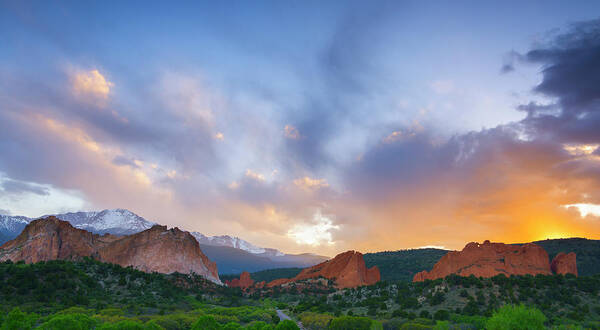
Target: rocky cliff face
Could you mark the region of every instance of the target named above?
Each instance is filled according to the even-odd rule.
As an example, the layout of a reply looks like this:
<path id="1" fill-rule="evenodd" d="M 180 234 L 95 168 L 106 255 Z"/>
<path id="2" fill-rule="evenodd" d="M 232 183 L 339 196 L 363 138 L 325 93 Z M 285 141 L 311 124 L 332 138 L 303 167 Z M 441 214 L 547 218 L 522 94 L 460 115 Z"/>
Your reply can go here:
<path id="1" fill-rule="evenodd" d="M 98 250 L 97 254 L 99 260 L 126 266 L 132 266 L 137 269 L 148 272 L 170 273 L 174 272 L 185 273 L 195 273 L 220 284 L 216 264 L 208 259 L 201 250 L 198 243 L 190 233 L 182 231 L 177 228 L 169 229 L 165 226 L 156 225 L 151 228 L 133 235 L 125 236 Z"/>
<path id="2" fill-rule="evenodd" d="M 202 252 L 197 242 L 188 232 L 184 232 L 176 228 L 168 230 L 166 226 L 155 226 L 139 233 L 127 236 L 99 235 L 75 228 L 69 223 L 51 216 L 46 218 L 32 221 L 17 238 L 0 246 L 0 262 L 9 259 L 15 261 L 23 260 L 28 263 L 58 259 L 76 259 L 86 256 L 91 256 L 101 261 L 118 264 L 125 267 L 130 266 L 146 272 L 153 272 L 170 273 L 174 272 L 187 273 L 196 273 L 220 285 L 216 264 L 208 259 Z"/>
<path id="3" fill-rule="evenodd" d="M 226 284 L 230 287 L 241 287 L 239 288 L 245 289 L 254 285 L 254 281 L 251 278 L 250 273 L 246 272 L 241 273 L 241 274 L 239 279 L 233 279 L 230 281 L 226 281 Z M 264 282 L 263 285 L 264 287 Z"/>
<path id="4" fill-rule="evenodd" d="M 381 279 L 378 267 L 366 268 L 363 256 L 360 252 L 348 251 L 338 255 L 332 259 L 317 265 L 304 269 L 295 277 L 291 279 L 278 279 L 271 282 L 267 285 L 270 287 L 283 284 L 321 276 L 328 279 L 334 279 L 335 283 L 338 288 L 348 288 L 377 283 Z"/>
<path id="5" fill-rule="evenodd" d="M 84 230 L 74 228 L 68 222 L 57 219 L 56 217 L 51 216 L 44 219 L 35 220 L 28 224 L 17 238 L 0 246 L 0 262 L 9 259 L 15 261 L 22 260 L 28 263 L 58 259 L 64 259 L 68 260 L 93 255 L 97 249 L 105 246 L 116 238 L 115 236 L 101 236 L 93 234 Z"/>
<path id="6" fill-rule="evenodd" d="M 560 274 L 573 274 L 578 277 L 578 275 L 576 260 L 576 254 L 573 252 L 567 253 L 562 252 L 557 254 L 551 263 L 551 269 L 553 273 Z"/>
<path id="7" fill-rule="evenodd" d="M 483 244 L 473 243 L 468 243 L 462 251 L 451 251 L 444 256 L 436 263 L 431 271 L 423 271 L 415 274 L 413 281 L 423 281 L 427 279 L 432 280 L 445 277 L 451 274 L 456 274 L 462 276 L 492 277 L 499 274 L 503 274 L 507 276 L 514 275 L 534 275 L 541 274 L 548 275 L 552 274 L 549 261 L 548 255 L 543 248 L 535 244 L 530 243 L 521 245 L 509 245 L 501 243 L 491 243 L 487 240 Z"/>

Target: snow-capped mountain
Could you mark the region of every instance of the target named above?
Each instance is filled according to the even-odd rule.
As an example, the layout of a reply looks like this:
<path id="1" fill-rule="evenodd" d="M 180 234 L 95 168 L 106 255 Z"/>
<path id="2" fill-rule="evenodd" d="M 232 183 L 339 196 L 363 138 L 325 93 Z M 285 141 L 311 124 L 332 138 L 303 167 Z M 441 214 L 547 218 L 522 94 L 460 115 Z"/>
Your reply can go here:
<path id="1" fill-rule="evenodd" d="M 227 235 L 215 236 L 206 236 L 201 233 L 197 232 L 192 232 L 192 234 L 200 244 L 206 245 L 217 246 L 226 246 L 235 248 L 239 249 L 255 254 L 266 254 L 276 256 L 283 256 L 283 253 L 275 249 L 265 248 L 259 247 L 253 244 L 238 237 L 232 237 Z"/>
<path id="2" fill-rule="evenodd" d="M 276 249 L 259 247 L 238 237 L 233 237 L 228 235 L 214 236 L 207 236 L 197 232 L 192 232 L 192 234 L 200 244 L 203 251 L 211 260 L 216 262 L 220 274 L 238 273 L 244 270 L 249 271 L 255 271 L 273 268 L 292 267 L 307 267 L 312 266 L 328 259 L 328 257 L 309 254 L 301 254 L 295 255 L 283 253 Z M 109 210 L 86 212 L 76 212 L 53 215 L 58 218 L 69 222 L 75 227 L 99 234 L 129 235 L 151 228 L 155 223 L 147 220 L 125 209 L 113 209 Z M 29 222 L 46 216 L 35 218 L 30 218 L 22 216 L 14 216 L 0 215 L 0 245 L 17 237 Z"/>
<path id="3" fill-rule="evenodd" d="M 0 215 L 0 245 L 18 236 L 25 227 L 32 219 L 26 217 L 20 216 L 16 216 Z"/>
<path id="4" fill-rule="evenodd" d="M 92 232 L 98 234 L 103 234 L 108 233 L 116 235 L 130 235 L 150 228 L 156 223 L 147 220 L 125 209 L 108 210 L 87 212 L 76 212 L 53 215 L 62 220 L 70 222 L 74 227 Z M 36 218 L 32 218 L 21 216 L 14 216 L 0 215 L 0 244 L 13 239 L 18 236 L 28 223 L 37 219 L 47 217 L 48 215 Z"/>
<path id="5" fill-rule="evenodd" d="M 140 232 L 150 228 L 156 224 L 145 219 L 128 210 L 122 209 L 113 209 L 109 210 L 86 212 L 79 212 L 59 214 L 53 215 L 60 219 L 69 222 L 75 227 L 99 234 L 109 233 L 116 235 L 128 235 Z"/>
<path id="6" fill-rule="evenodd" d="M 74 212 L 59 214 L 51 214 L 62 220 L 70 222 L 74 227 L 99 234 L 130 235 L 151 228 L 155 223 L 147 220 L 126 209 L 112 209 L 108 210 L 85 212 Z M 206 245 L 231 247 L 243 250 L 253 254 L 259 254 L 268 257 L 273 257 L 284 256 L 285 254 L 276 249 L 264 248 L 255 245 L 238 237 L 232 237 L 228 235 L 214 236 L 206 236 L 198 232 L 192 232 L 192 234 L 200 244 Z M 46 215 L 36 218 L 31 218 L 20 216 L 8 216 L 0 215 L 0 244 L 16 237 L 30 221 L 50 216 Z"/>

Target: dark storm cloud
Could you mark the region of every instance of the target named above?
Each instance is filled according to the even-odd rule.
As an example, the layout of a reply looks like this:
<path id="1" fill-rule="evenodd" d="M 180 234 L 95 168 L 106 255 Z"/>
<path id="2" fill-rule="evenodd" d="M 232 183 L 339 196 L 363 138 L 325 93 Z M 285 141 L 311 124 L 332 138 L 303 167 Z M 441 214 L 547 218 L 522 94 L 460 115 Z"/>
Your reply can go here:
<path id="1" fill-rule="evenodd" d="M 0 187 L 4 193 L 12 194 L 31 193 L 44 196 L 49 195 L 49 191 L 47 188 L 25 182 L 9 179 L 7 179 L 0 183 Z"/>
<path id="2" fill-rule="evenodd" d="M 600 166 L 597 159 L 591 159 L 582 151 L 565 149 L 565 145 L 600 144 L 600 20 L 575 24 L 565 33 L 527 53 L 526 60 L 541 66 L 542 81 L 533 91 L 549 98 L 553 103 L 542 104 L 533 101 L 518 107 L 518 111 L 526 111 L 527 117 L 521 121 L 498 126 L 494 128 L 457 135 L 447 140 L 436 139 L 434 132 L 426 130 L 412 134 L 399 134 L 397 139 L 383 140 L 363 154 L 361 158 L 345 171 L 345 181 L 358 205 L 363 203 L 378 213 L 373 222 L 381 221 L 386 231 L 393 231 L 389 226 L 419 231 L 431 222 L 433 227 L 441 224 L 431 219 L 442 219 L 463 224 L 466 228 L 478 228 L 478 235 L 495 235 L 514 238 L 520 235 L 543 234 L 552 226 L 564 235 L 577 232 L 582 233 L 597 228 L 598 224 L 583 224 L 560 209 L 560 205 L 580 203 L 584 197 L 586 202 L 597 203 L 600 199 Z M 541 226 L 538 219 L 546 219 L 548 226 Z M 422 235 L 437 235 L 429 229 Z M 379 232 L 381 239 L 386 239 L 386 232 Z"/>
<path id="3" fill-rule="evenodd" d="M 532 109 L 524 122 L 530 134 L 554 139 L 558 142 L 571 143 L 595 143 L 600 142 L 600 88 L 600 20 L 593 20 L 572 25 L 568 32 L 556 36 L 551 42 L 542 45 L 526 53 L 526 61 L 542 66 L 542 82 L 533 89 L 538 93 L 556 100 L 556 105 L 561 109 L 558 115 L 544 113 L 545 108 Z"/>
<path id="4" fill-rule="evenodd" d="M 520 122 L 500 126 L 494 129 L 456 136 L 443 143 L 437 143 L 425 132 L 389 143 L 380 143 L 365 154 L 362 159 L 349 172 L 350 181 L 358 186 L 373 187 L 368 193 L 373 194 L 379 186 L 408 185 L 414 182 L 421 183 L 446 172 L 452 172 L 454 176 L 471 173 L 481 167 L 488 166 L 487 162 L 492 159 L 515 162 L 519 159 L 539 164 L 539 159 L 532 158 L 535 150 L 543 150 L 547 153 L 552 145 L 552 154 L 560 154 L 550 162 L 556 164 L 568 159 L 562 147 L 562 143 L 600 143 L 600 19 L 573 25 L 567 32 L 556 36 L 553 40 L 530 51 L 523 57 L 528 61 L 542 66 L 542 82 L 533 89 L 538 93 L 553 99 L 556 103 L 542 104 L 533 101 L 519 106 L 517 110 L 527 112 L 527 117 Z M 513 50 L 509 55 L 511 62 L 523 59 Z M 526 134 L 527 140 L 519 140 L 522 133 Z M 526 147 L 528 151 L 524 153 L 515 152 Z"/>

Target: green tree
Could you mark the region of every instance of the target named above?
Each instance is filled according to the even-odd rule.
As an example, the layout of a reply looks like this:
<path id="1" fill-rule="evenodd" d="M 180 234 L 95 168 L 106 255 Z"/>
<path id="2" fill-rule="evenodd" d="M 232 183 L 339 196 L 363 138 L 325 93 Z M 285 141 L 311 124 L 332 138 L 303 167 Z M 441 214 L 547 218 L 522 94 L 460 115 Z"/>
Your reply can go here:
<path id="1" fill-rule="evenodd" d="M 32 329 L 33 325 L 37 319 L 37 314 L 27 314 L 23 312 L 17 307 L 13 308 L 5 318 L 0 329 L 3 330 L 21 330 L 21 329 L 25 330 Z"/>
<path id="2" fill-rule="evenodd" d="M 449 320 L 450 316 L 450 314 L 447 310 L 441 309 L 437 311 L 436 311 L 434 315 L 434 319 L 442 321 Z"/>
<path id="3" fill-rule="evenodd" d="M 54 329 L 77 330 L 84 330 L 94 328 L 96 324 L 96 320 L 93 319 L 87 315 L 79 313 L 75 313 L 73 314 L 59 314 L 54 316 L 47 321 L 40 325 L 40 329 Z"/>
<path id="4" fill-rule="evenodd" d="M 149 321 L 144 324 L 144 329 L 147 330 L 163 330 L 164 328 L 159 325 L 153 320 Z"/>
<path id="5" fill-rule="evenodd" d="M 242 329 L 242 326 L 240 324 L 233 322 L 229 322 L 220 329 L 225 330 L 235 330 Z"/>
<path id="6" fill-rule="evenodd" d="M 222 328 L 221 327 L 217 321 L 211 316 L 207 315 L 203 316 L 201 316 L 192 326 L 191 330 L 219 330 Z"/>
<path id="7" fill-rule="evenodd" d="M 515 329 L 524 330 L 530 330 L 545 329 L 544 324 L 546 317 L 541 311 L 535 308 L 522 305 L 517 306 L 511 305 L 505 305 L 496 312 L 486 323 L 486 328 L 490 330 Z"/>
<path id="8" fill-rule="evenodd" d="M 299 330 L 299 328 L 296 324 L 296 323 L 290 320 L 284 320 L 280 322 L 279 322 L 275 328 L 275 330 Z"/>
<path id="9" fill-rule="evenodd" d="M 364 317 L 343 316 L 338 318 L 333 319 L 329 325 L 329 330 L 367 330 L 371 329 L 372 321 L 371 319 Z"/>
<path id="10" fill-rule="evenodd" d="M 248 330 L 272 330 L 275 328 L 270 324 L 265 323 L 267 322 L 262 321 L 258 321 L 252 323 L 245 328 Z"/>

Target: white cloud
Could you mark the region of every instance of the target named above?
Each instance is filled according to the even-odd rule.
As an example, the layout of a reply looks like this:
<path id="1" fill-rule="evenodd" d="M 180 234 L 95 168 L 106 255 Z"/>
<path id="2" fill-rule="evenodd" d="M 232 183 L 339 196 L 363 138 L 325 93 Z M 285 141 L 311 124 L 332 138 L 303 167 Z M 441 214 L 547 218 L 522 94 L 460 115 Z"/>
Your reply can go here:
<path id="1" fill-rule="evenodd" d="M 108 96 L 114 84 L 106 79 L 98 70 L 91 70 L 89 71 L 79 71 L 73 74 L 72 77 L 73 90 L 76 94 L 80 95 L 84 95 L 91 96 L 102 99 L 108 98 Z"/>
<path id="2" fill-rule="evenodd" d="M 316 190 L 322 188 L 328 187 L 329 185 L 326 180 L 327 179 L 314 179 L 307 176 L 305 176 L 305 177 L 297 179 L 293 181 L 295 185 L 304 190 L 309 191 Z"/>
<path id="3" fill-rule="evenodd" d="M 319 210 L 313 217 L 313 223 L 309 224 L 297 224 L 287 232 L 288 237 L 293 238 L 298 244 L 315 246 L 319 246 L 323 244 L 333 245 L 335 243 L 332 238 L 331 230 L 339 230 L 340 226 L 333 224 L 332 220 L 322 214 Z"/>
<path id="4" fill-rule="evenodd" d="M 33 182 L 18 181 L 26 185 L 31 189 L 25 190 L 10 190 L 1 188 L 3 183 L 14 181 L 0 174 L 0 204 L 3 208 L 2 213 L 32 217 L 36 217 L 47 214 L 52 214 L 84 210 L 87 205 L 85 198 L 80 192 L 71 190 L 60 189 L 48 184 L 40 184 Z M 36 189 L 45 191 L 42 195 Z"/>
<path id="5" fill-rule="evenodd" d="M 245 176 L 249 178 L 253 179 L 257 181 L 265 181 L 265 178 L 263 174 L 255 172 L 249 169 L 247 169 L 245 173 Z"/>
<path id="6" fill-rule="evenodd" d="M 582 217 L 586 217 L 591 214 L 592 215 L 600 217 L 600 205 L 596 204 L 579 203 L 577 204 L 572 204 L 564 205 L 565 208 L 569 208 L 573 207 L 577 209 Z"/>

